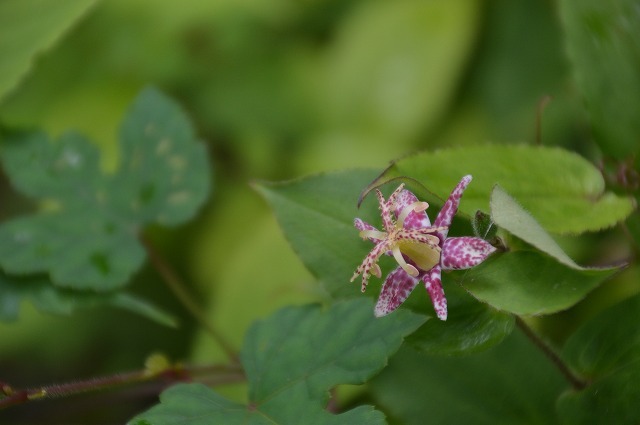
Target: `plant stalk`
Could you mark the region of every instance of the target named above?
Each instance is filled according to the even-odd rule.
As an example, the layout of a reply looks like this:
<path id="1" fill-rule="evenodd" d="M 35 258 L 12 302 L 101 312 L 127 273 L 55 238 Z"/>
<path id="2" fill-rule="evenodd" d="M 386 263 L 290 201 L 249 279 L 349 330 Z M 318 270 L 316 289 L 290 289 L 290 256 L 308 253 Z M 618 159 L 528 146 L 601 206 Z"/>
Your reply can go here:
<path id="1" fill-rule="evenodd" d="M 232 362 L 238 363 L 238 357 L 235 350 L 222 334 L 208 319 L 206 314 L 187 290 L 184 283 L 158 252 L 150 241 L 142 235 L 141 240 L 147 252 L 150 261 L 154 268 L 162 278 L 165 283 L 183 305 L 188 312 L 205 328 Z"/>
<path id="2" fill-rule="evenodd" d="M 577 391 L 584 389 L 588 386 L 588 382 L 577 376 L 573 372 L 557 353 L 552 348 L 552 347 L 539 337 L 523 319 L 516 315 L 516 324 L 527 337 L 544 353 L 559 370 L 565 378 L 571 385 Z"/>
<path id="3" fill-rule="evenodd" d="M 0 410 L 12 406 L 38 400 L 67 397 L 83 393 L 100 391 L 127 385 L 156 380 L 162 380 L 172 382 L 190 381 L 196 378 L 206 380 L 215 377 L 217 383 L 239 382 L 245 379 L 243 372 L 237 365 L 217 365 L 205 367 L 186 367 L 175 365 L 156 373 L 150 373 L 147 369 L 71 382 L 49 385 L 28 389 L 15 389 L 7 383 L 0 384 Z"/>

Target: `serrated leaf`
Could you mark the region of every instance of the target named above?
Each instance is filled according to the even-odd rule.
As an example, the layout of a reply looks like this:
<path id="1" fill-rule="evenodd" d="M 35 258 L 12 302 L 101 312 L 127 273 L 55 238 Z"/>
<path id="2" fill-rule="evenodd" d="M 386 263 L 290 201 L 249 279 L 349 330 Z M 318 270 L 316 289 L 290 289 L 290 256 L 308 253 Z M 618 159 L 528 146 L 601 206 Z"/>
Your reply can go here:
<path id="1" fill-rule="evenodd" d="M 407 343 L 412 345 L 416 350 L 429 354 L 444 355 L 465 355 L 485 350 L 499 343 L 513 331 L 515 321 L 513 315 L 498 311 L 486 304 L 478 301 L 457 285 L 449 285 L 445 286 L 449 314 L 446 321 L 436 320 L 429 320 L 416 331 L 407 338 Z M 429 301 L 424 298 L 423 304 L 428 305 Z"/>
<path id="2" fill-rule="evenodd" d="M 155 89 L 147 88 L 141 92 L 130 108 L 123 122 L 120 135 L 120 166 L 113 180 L 111 191 L 115 204 L 120 208 L 121 213 L 128 214 L 135 220 L 145 224 L 151 222 L 167 225 L 174 225 L 184 222 L 193 216 L 198 208 L 205 200 L 210 190 L 207 153 L 203 143 L 198 143 L 192 126 L 184 112 L 164 95 Z"/>
<path id="3" fill-rule="evenodd" d="M 131 223 L 127 223 L 108 215 L 110 211 L 94 207 L 90 209 L 76 209 L 52 213 L 45 213 L 26 216 L 7 221 L 0 225 L 0 264 L 8 272 L 14 274 L 48 273 L 55 286 L 82 289 L 107 290 L 123 286 L 134 272 L 141 266 L 145 258 L 145 254 L 136 237 L 136 227 Z"/>
<path id="4" fill-rule="evenodd" d="M 24 194 L 36 199 L 41 198 L 54 200 L 59 203 L 77 202 L 81 204 L 89 202 L 96 202 L 99 194 L 95 189 L 104 184 L 105 176 L 100 172 L 99 151 L 88 139 L 81 135 L 73 132 L 64 133 L 56 143 L 50 143 L 48 136 L 41 132 L 22 132 L 9 135 L 6 142 L 2 146 L 2 163 L 6 173 L 10 176 L 13 186 Z"/>
<path id="5" fill-rule="evenodd" d="M 172 101 L 153 89 L 146 89 L 138 97 L 125 119 L 121 167 L 114 176 L 100 172 L 98 151 L 82 136 L 69 132 L 53 145 L 43 133 L 13 133 L 3 142 L 2 160 L 4 168 L 16 188 L 31 197 L 49 201 L 50 208 L 39 213 L 10 220 L 0 225 L 0 265 L 8 272 L 17 274 L 48 273 L 56 286 L 79 289 L 110 290 L 124 285 L 144 261 L 144 251 L 137 238 L 142 226 L 149 223 L 176 224 L 190 218 L 205 199 L 209 188 L 209 170 L 203 147 L 194 139 L 192 127 L 182 112 Z"/>
<path id="6" fill-rule="evenodd" d="M 35 55 L 52 46 L 68 28 L 86 13 L 97 0 L 64 0 L 56 1 L 55 5 L 49 2 L 40 0 L 3 0 L 0 4 L 0 99 L 19 82 L 21 78 L 31 68 Z"/>
<path id="7" fill-rule="evenodd" d="M 546 425 L 558 423 L 554 413 L 555 400 L 565 384 L 559 372 L 539 350 L 519 332 L 514 332 L 500 344 L 484 352 L 464 357 L 450 357 L 424 354 L 403 347 L 390 363 L 369 385 L 378 404 L 400 423 L 407 425 L 421 425 L 426 423 L 443 424 L 475 424 L 479 425 L 512 424 L 535 424 Z"/>
<path id="8" fill-rule="evenodd" d="M 548 314 L 567 309 L 585 297 L 589 292 L 618 271 L 618 269 L 586 269 L 578 270 L 570 268 L 543 254 L 533 251 L 516 251 L 502 254 L 495 254 L 478 266 L 463 273 L 458 274 L 460 282 L 473 296 L 497 309 L 520 315 L 531 315 Z"/>
<path id="9" fill-rule="evenodd" d="M 640 92 L 640 14 L 636 0 L 618 0 L 603 2 L 596 0 L 589 0 L 577 2 L 564 0 L 559 2 L 561 15 L 566 35 L 566 48 L 573 67 L 576 84 L 586 103 L 596 141 L 605 153 L 621 159 L 631 157 L 638 152 L 638 134 L 640 134 L 640 122 L 637 118 L 640 111 L 640 100 L 635 96 L 628 94 Z"/>
<path id="10" fill-rule="evenodd" d="M 374 209 L 372 215 L 365 209 L 357 210 L 358 194 L 376 174 L 374 171 L 359 170 L 319 175 L 289 182 L 270 184 L 264 183 L 254 186 L 267 199 L 286 237 L 307 268 L 321 281 L 329 292 L 335 296 L 356 295 L 359 291 L 359 286 L 348 283 L 351 276 L 368 251 L 368 246 L 363 244 L 352 224 L 355 217 L 371 218 L 372 223 L 377 222 Z"/>
<path id="11" fill-rule="evenodd" d="M 382 319 L 375 319 L 372 313 L 373 303 L 365 298 L 337 303 L 325 311 L 318 306 L 290 307 L 280 310 L 269 318 L 255 324 L 247 334 L 241 357 L 250 386 L 249 403 L 244 405 L 227 400 L 200 384 L 179 385 L 163 393 L 160 404 L 131 420 L 131 424 L 152 423 L 158 425 L 175 423 L 176 418 L 193 425 L 217 423 L 222 420 L 225 424 L 283 424 L 298 423 L 302 417 L 306 424 L 384 424 L 384 416 L 370 407 L 362 406 L 339 415 L 333 415 L 325 409 L 330 388 L 342 383 L 361 383 L 383 367 L 389 355 L 398 349 L 404 337 L 423 323 L 423 317 L 404 311 Z"/>
<path id="12" fill-rule="evenodd" d="M 25 277 L 10 276 L 0 271 L 0 320 L 7 321 L 17 320 L 20 309 L 20 304 L 24 301 L 30 301 L 38 311 L 55 314 L 68 315 L 78 310 L 99 306 L 109 306 L 121 308 L 136 313 L 167 326 L 176 326 L 176 320 L 166 313 L 145 301 L 125 292 L 100 293 L 59 288 L 53 286 L 49 280 L 43 276 Z"/>
<path id="13" fill-rule="evenodd" d="M 478 210 L 489 211 L 489 198 L 493 187 L 498 184 L 514 197 L 539 221 L 543 228 L 552 233 L 571 234 L 600 230 L 612 226 L 625 219 L 635 208 L 634 198 L 618 196 L 605 191 L 605 184 L 600 171 L 586 160 L 578 155 L 562 149 L 536 146 L 516 145 L 489 145 L 463 148 L 446 149 L 409 156 L 396 162 L 373 182 L 372 187 L 399 177 L 407 177 L 417 181 L 431 192 L 441 199 L 445 199 L 463 175 L 472 174 L 474 179 L 466 191 L 459 210 L 470 217 Z M 415 191 L 422 196 L 418 186 Z"/>
<path id="14" fill-rule="evenodd" d="M 640 378 L 640 328 L 638 324 L 640 317 L 640 295 L 636 295 L 604 311 L 586 323 L 572 335 L 565 345 L 561 356 L 575 372 L 590 382 L 584 390 L 570 390 L 561 397 L 558 404 L 558 409 L 567 424 L 576 424 L 590 422 L 596 423 L 637 424 L 640 420 L 640 411 L 637 403 L 640 393 L 638 382 Z"/>

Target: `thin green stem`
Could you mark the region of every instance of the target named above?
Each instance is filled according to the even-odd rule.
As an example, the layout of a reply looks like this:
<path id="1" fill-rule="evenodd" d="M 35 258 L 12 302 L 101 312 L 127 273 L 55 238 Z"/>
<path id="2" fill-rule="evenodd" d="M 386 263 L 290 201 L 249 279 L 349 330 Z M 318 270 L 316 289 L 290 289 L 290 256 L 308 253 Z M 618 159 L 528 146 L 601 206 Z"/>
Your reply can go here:
<path id="1" fill-rule="evenodd" d="M 165 283 L 183 305 L 188 312 L 205 328 L 232 362 L 238 362 L 238 357 L 236 351 L 217 328 L 209 321 L 207 315 L 193 298 L 186 288 L 184 283 L 158 252 L 150 241 L 141 235 L 141 240 L 147 252 L 150 261 L 154 268 L 162 278 Z"/>
<path id="2" fill-rule="evenodd" d="M 213 381 L 217 384 L 242 381 L 245 379 L 242 369 L 237 365 L 217 365 L 205 367 L 187 367 L 176 365 L 152 374 L 148 369 L 99 377 L 66 383 L 49 385 L 27 389 L 15 389 L 7 383 L 0 383 L 0 410 L 12 406 L 38 400 L 68 397 L 83 393 L 101 391 L 127 385 L 157 380 L 173 382 L 196 380 L 206 380 Z"/>
<path id="3" fill-rule="evenodd" d="M 523 333 L 546 355 L 559 370 L 565 378 L 572 386 L 576 390 L 582 390 L 588 386 L 588 382 L 577 376 L 573 372 L 569 367 L 555 351 L 550 345 L 540 338 L 523 319 L 516 315 L 516 323 Z"/>

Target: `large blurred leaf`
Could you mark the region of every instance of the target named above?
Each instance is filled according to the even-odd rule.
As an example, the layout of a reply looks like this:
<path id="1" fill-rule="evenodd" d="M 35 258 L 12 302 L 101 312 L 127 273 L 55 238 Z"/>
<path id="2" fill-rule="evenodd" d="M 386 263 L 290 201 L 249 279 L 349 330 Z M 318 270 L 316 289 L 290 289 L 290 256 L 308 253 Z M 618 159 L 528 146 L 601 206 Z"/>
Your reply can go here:
<path id="1" fill-rule="evenodd" d="M 553 144 L 570 142 L 571 138 L 563 138 L 564 134 L 558 134 L 558 126 L 575 125 L 575 117 L 563 112 L 564 105 L 563 94 L 566 90 L 567 65 L 562 43 L 562 32 L 558 21 L 555 3 L 535 0 L 494 0 L 483 4 L 483 21 L 482 36 L 475 47 L 472 70 L 468 75 L 469 80 L 461 96 L 472 101 L 481 111 L 483 119 L 491 125 L 491 132 L 487 134 L 478 133 L 474 135 L 464 128 L 459 129 L 467 134 L 466 144 L 474 144 L 481 140 L 496 140 L 505 141 L 533 139 L 537 105 L 545 94 L 553 96 L 553 102 L 548 105 L 542 120 L 543 142 Z"/>
<path id="2" fill-rule="evenodd" d="M 500 344 L 482 353 L 465 357 L 448 357 L 424 354 L 405 348 L 393 357 L 389 365 L 370 384 L 374 395 L 383 409 L 406 425 L 421 425 L 426 423 L 490 425 L 503 424 L 536 424 L 547 425 L 557 423 L 554 413 L 555 399 L 564 386 L 562 378 L 551 362 L 519 332 L 515 332 Z"/>
<path id="3" fill-rule="evenodd" d="M 640 394 L 640 326 L 640 295 L 637 295 L 603 312 L 585 324 L 567 341 L 562 354 L 563 358 L 573 370 L 590 382 L 586 389 L 567 391 L 559 401 L 558 408 L 566 422 L 571 424 L 596 423 L 637 424 L 640 420 L 640 410 L 637 405 Z"/>
<path id="4" fill-rule="evenodd" d="M 54 3 L 44 0 L 3 0 L 0 4 L 0 99 L 19 82 L 20 78 L 30 69 L 35 55 L 53 45 L 65 31 L 86 13 L 97 0 L 59 0 Z"/>
<path id="5" fill-rule="evenodd" d="M 329 56 L 327 72 L 328 87 L 327 92 L 328 103 L 324 110 L 331 115 L 332 123 L 342 126 L 370 130 L 371 134 L 392 135 L 395 139 L 406 140 L 434 122 L 442 113 L 454 91 L 473 40 L 479 15 L 477 1 L 445 1 L 399 0 L 392 2 L 379 1 L 362 2 L 340 28 Z"/>
<path id="6" fill-rule="evenodd" d="M 598 230 L 612 226 L 626 218 L 636 206 L 631 197 L 621 197 L 605 191 L 604 181 L 599 170 L 583 158 L 573 153 L 561 149 L 521 145 L 501 146 L 487 145 L 420 153 L 397 161 L 371 185 L 378 185 L 398 177 L 408 177 L 416 180 L 441 199 L 445 199 L 463 175 L 472 174 L 474 179 L 465 193 L 459 211 L 471 216 L 478 210 L 489 211 L 489 196 L 495 184 L 499 185 L 520 202 L 540 223 L 548 231 L 554 233 L 579 233 Z"/>
<path id="7" fill-rule="evenodd" d="M 382 319 L 375 319 L 372 314 L 373 304 L 367 298 L 345 302 L 340 302 L 325 310 L 317 306 L 291 307 L 280 310 L 269 318 L 254 325 L 247 335 L 241 357 L 250 386 L 249 405 L 244 405 L 226 400 L 201 384 L 178 385 L 163 393 L 160 404 L 131 420 L 131 424 L 173 424 L 178 420 L 195 425 L 216 423 L 235 424 L 285 424 L 298 423 L 303 417 L 306 424 L 385 424 L 383 415 L 366 406 L 359 407 L 340 415 L 333 415 L 325 409 L 330 389 L 341 383 L 361 383 L 383 367 L 389 355 L 399 348 L 403 337 L 415 330 L 425 319 L 404 310 Z"/>
<path id="8" fill-rule="evenodd" d="M 80 291 L 55 287 L 45 277 L 33 277 L 21 278 L 0 273 L 0 321 L 12 321 L 17 319 L 22 301 L 28 300 L 41 312 L 68 315 L 77 310 L 97 306 L 110 306 L 126 309 L 142 315 L 167 326 L 176 326 L 175 319 L 152 305 L 127 293 L 120 291 L 106 294 L 89 291 Z"/>
<path id="9" fill-rule="evenodd" d="M 534 251 L 517 251 L 494 255 L 481 264 L 459 275 L 461 283 L 478 299 L 498 309 L 521 315 L 549 314 L 569 308 L 585 297 L 591 290 L 618 271 L 618 269 L 588 269 L 578 270 L 565 266 L 550 257 Z"/>
<path id="10" fill-rule="evenodd" d="M 597 142 L 603 151 L 618 158 L 628 158 L 638 154 L 639 148 L 640 121 L 638 117 L 640 110 L 640 98 L 634 94 L 640 93 L 640 11 L 637 0 L 616 0 L 604 2 L 597 0 L 585 0 L 579 2 L 564 0 L 559 3 L 566 34 L 566 47 L 573 66 L 576 83 L 586 102 Z"/>
<path id="11" fill-rule="evenodd" d="M 185 115 L 174 103 L 153 89 L 147 89 L 140 94 L 124 121 L 121 145 L 122 156 L 120 168 L 114 177 L 101 173 L 98 164 L 98 153 L 85 138 L 68 133 L 53 145 L 43 133 L 15 133 L 3 144 L 2 163 L 15 188 L 32 197 L 50 201 L 50 209 L 36 214 L 7 221 L 0 226 L 0 264 L 7 272 L 20 274 L 44 272 L 49 273 L 55 285 L 80 289 L 109 290 L 123 285 L 144 261 L 144 252 L 137 239 L 137 234 L 143 225 L 151 223 L 176 224 L 192 216 L 208 194 L 209 184 L 209 170 L 204 147 L 195 140 L 192 129 Z"/>

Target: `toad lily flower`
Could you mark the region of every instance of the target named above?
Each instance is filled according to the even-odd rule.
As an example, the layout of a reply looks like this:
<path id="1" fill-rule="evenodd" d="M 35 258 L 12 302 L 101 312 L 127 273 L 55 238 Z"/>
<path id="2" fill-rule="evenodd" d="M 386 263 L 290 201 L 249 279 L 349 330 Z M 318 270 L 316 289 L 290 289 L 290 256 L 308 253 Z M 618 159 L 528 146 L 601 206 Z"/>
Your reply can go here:
<path id="1" fill-rule="evenodd" d="M 374 311 L 376 317 L 382 317 L 394 311 L 404 302 L 415 287 L 422 280 L 430 296 L 438 319 L 447 320 L 447 304 L 441 281 L 441 271 L 467 269 L 479 264 L 495 251 L 494 247 L 482 239 L 474 237 L 447 237 L 450 224 L 457 211 L 462 194 L 473 177 L 468 175 L 463 178 L 452 192 L 432 225 L 425 211 L 428 207 L 427 202 L 419 202 L 414 194 L 400 186 L 389 197 L 386 201 L 380 191 L 376 189 L 383 224 L 385 232 L 378 230 L 356 217 L 354 223 L 362 238 L 371 240 L 376 245 L 356 270 L 351 280 L 362 274 L 362 291 L 365 291 L 370 275 L 381 277 L 381 271 L 377 263 L 382 254 L 393 255 L 399 266 L 387 276 Z"/>

